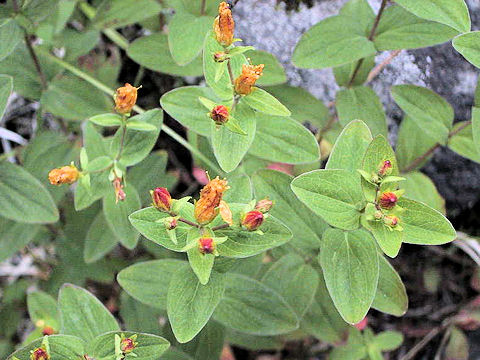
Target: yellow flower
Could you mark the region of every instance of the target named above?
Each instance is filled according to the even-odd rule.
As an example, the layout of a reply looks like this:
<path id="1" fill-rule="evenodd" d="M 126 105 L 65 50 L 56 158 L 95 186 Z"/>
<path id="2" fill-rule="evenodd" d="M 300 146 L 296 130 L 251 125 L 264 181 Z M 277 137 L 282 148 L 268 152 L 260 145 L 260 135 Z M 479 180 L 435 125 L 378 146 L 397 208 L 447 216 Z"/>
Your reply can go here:
<path id="1" fill-rule="evenodd" d="M 71 184 L 77 181 L 79 177 L 79 172 L 77 168 L 73 165 L 65 166 L 51 170 L 48 175 L 49 180 L 52 185 Z"/>
<path id="2" fill-rule="evenodd" d="M 242 72 L 240 76 L 235 79 L 235 93 L 242 95 L 246 95 L 250 94 L 252 90 L 252 86 L 254 86 L 256 82 L 261 76 L 264 68 L 264 64 L 256 65 L 245 65 L 245 63 L 242 67 Z"/>
<path id="3" fill-rule="evenodd" d="M 136 103 L 137 99 L 137 94 L 138 88 L 134 87 L 127 82 L 124 87 L 121 87 L 117 89 L 114 97 L 116 106 L 115 109 L 118 113 L 123 114 L 129 114 Z"/>
<path id="4" fill-rule="evenodd" d="M 221 2 L 218 10 L 219 14 L 216 18 L 213 25 L 213 29 L 215 34 L 216 39 L 221 45 L 226 47 L 231 45 L 233 43 L 234 33 L 234 26 L 235 26 L 232 14 L 230 8 L 226 2 Z"/>
<path id="5" fill-rule="evenodd" d="M 220 179 L 217 177 L 212 180 L 201 190 L 200 195 L 200 199 L 195 203 L 194 214 L 196 219 L 198 223 L 203 225 L 211 222 L 218 214 L 219 210 L 218 208 L 220 204 L 224 192 L 229 189 L 227 180 Z"/>

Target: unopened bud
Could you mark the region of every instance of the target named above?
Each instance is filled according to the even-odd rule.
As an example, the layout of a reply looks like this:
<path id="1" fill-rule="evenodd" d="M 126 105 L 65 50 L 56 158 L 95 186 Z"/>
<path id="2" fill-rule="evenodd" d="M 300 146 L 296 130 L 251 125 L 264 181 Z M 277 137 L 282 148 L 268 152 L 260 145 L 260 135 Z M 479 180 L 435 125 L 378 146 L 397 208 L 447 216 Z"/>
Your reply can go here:
<path id="1" fill-rule="evenodd" d="M 258 229 L 262 224 L 264 220 L 264 216 L 262 212 L 255 210 L 251 211 L 250 211 L 245 214 L 242 220 L 242 224 L 246 229 L 250 231 L 254 231 Z"/>
<path id="2" fill-rule="evenodd" d="M 137 92 L 139 88 L 134 87 L 127 82 L 124 87 L 117 88 L 114 98 L 115 102 L 115 110 L 120 114 L 126 114 L 130 113 L 132 109 L 135 105 L 137 100 Z"/>
<path id="3" fill-rule="evenodd" d="M 263 213 L 267 213 L 273 206 L 273 201 L 272 201 L 267 198 L 266 198 L 257 202 L 256 207 L 255 205 L 255 210 L 259 211 Z"/>
<path id="4" fill-rule="evenodd" d="M 50 355 L 48 353 L 44 346 L 37 348 L 31 352 L 30 359 L 33 360 L 48 360 L 50 359 Z"/>
<path id="5" fill-rule="evenodd" d="M 173 217 L 170 217 L 165 219 L 165 226 L 167 230 L 172 230 L 176 228 L 178 224 L 177 221 L 177 219 Z"/>
<path id="6" fill-rule="evenodd" d="M 45 335 L 51 335 L 55 334 L 55 330 L 51 327 L 49 326 L 45 326 L 42 331 L 42 334 Z"/>
<path id="7" fill-rule="evenodd" d="M 378 175 L 381 177 L 383 177 L 391 174 L 392 170 L 392 164 L 390 160 L 386 160 L 382 161 L 378 168 Z"/>
<path id="8" fill-rule="evenodd" d="M 399 222 L 399 218 L 397 216 L 391 215 L 387 215 L 389 216 L 385 216 L 383 219 L 384 224 L 390 227 L 395 227 L 397 226 Z"/>
<path id="9" fill-rule="evenodd" d="M 79 172 L 77 168 L 73 165 L 65 166 L 51 170 L 48 175 L 49 180 L 52 185 L 71 184 L 77 181 L 79 177 Z"/>
<path id="10" fill-rule="evenodd" d="M 121 340 L 120 347 L 121 351 L 125 354 L 131 353 L 135 349 L 138 344 L 133 338 L 124 338 Z"/>
<path id="11" fill-rule="evenodd" d="M 198 240 L 199 251 L 203 254 L 212 254 L 215 250 L 215 244 L 213 239 L 211 238 L 203 237 Z"/>
<path id="12" fill-rule="evenodd" d="M 153 202 L 153 204 L 158 210 L 165 211 L 170 211 L 172 202 L 172 199 L 170 194 L 167 189 L 162 187 L 159 187 L 154 189 L 151 193 Z"/>
<path id="13" fill-rule="evenodd" d="M 229 112 L 227 108 L 223 105 L 218 105 L 213 108 L 209 114 L 210 118 L 218 125 L 222 125 L 229 121 Z"/>
<path id="14" fill-rule="evenodd" d="M 126 194 L 124 190 L 123 191 L 124 186 L 122 182 L 122 178 L 118 177 L 116 177 L 112 182 L 112 184 L 114 188 L 116 203 L 117 203 L 120 201 L 124 201 L 126 197 Z"/>
<path id="15" fill-rule="evenodd" d="M 385 192 L 380 196 L 379 203 L 380 207 L 384 209 L 392 209 L 396 204 L 398 200 L 398 198 L 396 194 L 392 192 Z"/>
<path id="16" fill-rule="evenodd" d="M 228 58 L 227 54 L 224 52 L 216 52 L 214 55 L 214 61 L 220 63 L 221 63 L 227 60 Z"/>
<path id="17" fill-rule="evenodd" d="M 375 210 L 374 217 L 377 220 L 381 220 L 383 218 L 384 214 L 383 215 L 382 211 L 378 210 L 376 212 Z"/>

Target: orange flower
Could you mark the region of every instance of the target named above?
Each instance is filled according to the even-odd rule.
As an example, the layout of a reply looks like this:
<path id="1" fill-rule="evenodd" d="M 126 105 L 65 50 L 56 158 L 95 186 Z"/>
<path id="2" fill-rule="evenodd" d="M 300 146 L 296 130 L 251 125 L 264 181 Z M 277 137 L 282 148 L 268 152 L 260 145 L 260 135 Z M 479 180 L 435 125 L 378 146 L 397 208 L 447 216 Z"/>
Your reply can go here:
<path id="1" fill-rule="evenodd" d="M 227 180 L 220 180 L 218 176 L 212 180 L 201 190 L 200 195 L 200 199 L 195 203 L 194 214 L 196 219 L 199 224 L 207 224 L 211 222 L 217 215 L 219 211 L 218 207 L 219 207 L 224 192 L 229 189 Z"/>
<path id="2" fill-rule="evenodd" d="M 116 106 L 115 109 L 118 113 L 123 114 L 129 114 L 136 103 L 137 99 L 137 94 L 138 88 L 134 87 L 127 82 L 124 87 L 121 87 L 117 89 L 114 97 Z"/>
<path id="3" fill-rule="evenodd" d="M 250 94 L 252 90 L 252 85 L 253 87 L 262 74 L 264 68 L 264 64 L 256 65 L 245 65 L 245 63 L 242 67 L 242 72 L 240 76 L 235 79 L 235 93 L 242 95 L 246 95 Z"/>
<path id="4" fill-rule="evenodd" d="M 45 326 L 42 331 L 42 334 L 45 335 L 51 335 L 55 334 L 55 330 L 51 327 L 49 326 Z"/>
<path id="5" fill-rule="evenodd" d="M 225 2 L 221 2 L 218 9 L 219 15 L 215 19 L 213 26 L 214 31 L 216 39 L 221 45 L 226 47 L 231 45 L 233 43 L 234 33 L 234 26 L 235 26 L 232 14 L 228 4 Z"/>
<path id="6" fill-rule="evenodd" d="M 79 177 L 79 172 L 77 168 L 73 165 L 65 166 L 51 170 L 48 175 L 49 180 L 52 185 L 71 184 L 77 181 Z"/>

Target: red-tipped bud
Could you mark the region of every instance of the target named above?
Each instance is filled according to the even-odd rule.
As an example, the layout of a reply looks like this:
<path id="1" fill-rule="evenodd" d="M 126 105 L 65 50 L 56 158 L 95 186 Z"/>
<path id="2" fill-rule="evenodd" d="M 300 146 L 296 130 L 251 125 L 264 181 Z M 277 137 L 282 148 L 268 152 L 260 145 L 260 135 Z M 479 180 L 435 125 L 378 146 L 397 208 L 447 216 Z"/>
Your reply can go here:
<path id="1" fill-rule="evenodd" d="M 125 354 L 131 353 L 135 349 L 138 344 L 134 339 L 130 338 L 124 338 L 121 340 L 120 347 L 121 351 Z"/>
<path id="2" fill-rule="evenodd" d="M 390 175 L 392 171 L 392 164 L 390 160 L 386 160 L 382 161 L 378 168 L 378 175 L 382 177 L 388 175 Z"/>
<path id="3" fill-rule="evenodd" d="M 116 201 L 117 204 L 119 200 L 120 201 L 124 201 L 126 197 L 125 191 L 124 190 L 124 186 L 122 182 L 122 178 L 118 177 L 116 177 L 112 182 L 114 189 Z"/>
<path id="4" fill-rule="evenodd" d="M 246 229 L 250 231 L 254 231 L 258 229 L 262 224 L 264 220 L 264 216 L 262 212 L 255 210 L 251 211 L 250 211 L 245 214 L 242 220 L 242 224 Z"/>
<path id="5" fill-rule="evenodd" d="M 167 189 L 162 187 L 158 187 L 153 190 L 152 195 L 153 204 L 158 210 L 165 211 L 170 211 L 171 207 L 172 199 L 170 194 Z"/>
<path id="6" fill-rule="evenodd" d="M 55 334 L 55 330 L 51 327 L 49 326 L 45 326 L 42 331 L 42 334 L 45 335 L 51 335 Z"/>
<path id="7" fill-rule="evenodd" d="M 272 201 L 267 198 L 266 198 L 257 202 L 256 207 L 255 205 L 255 210 L 259 211 L 263 213 L 267 213 L 273 206 L 273 201 Z"/>
<path id="8" fill-rule="evenodd" d="M 399 222 L 399 218 L 393 215 L 387 215 L 389 216 L 385 216 L 383 219 L 384 224 L 391 227 L 395 227 L 397 226 Z"/>
<path id="9" fill-rule="evenodd" d="M 398 200 L 398 198 L 396 194 L 392 192 L 384 192 L 381 196 L 379 200 L 379 204 L 381 208 L 386 209 L 392 209 L 396 204 Z"/>
<path id="10" fill-rule="evenodd" d="M 209 114 L 211 118 L 217 125 L 221 125 L 226 123 L 229 119 L 229 112 L 227 108 L 223 105 L 218 105 L 213 108 Z"/>
<path id="11" fill-rule="evenodd" d="M 46 349 L 42 346 L 42 347 L 37 348 L 31 352 L 30 359 L 33 360 L 48 360 L 50 359 L 50 355 L 48 354 Z"/>
<path id="12" fill-rule="evenodd" d="M 228 58 L 226 53 L 224 52 L 216 52 L 214 55 L 214 61 L 220 63 L 226 61 L 227 59 Z"/>
<path id="13" fill-rule="evenodd" d="M 200 238 L 198 241 L 199 251 L 203 254 L 212 254 L 215 250 L 215 244 L 213 239 L 212 238 L 208 238 L 204 237 L 206 238 Z"/>
<path id="14" fill-rule="evenodd" d="M 165 219 L 165 226 L 167 230 L 172 230 L 176 228 L 177 226 L 177 219 L 172 217 Z"/>

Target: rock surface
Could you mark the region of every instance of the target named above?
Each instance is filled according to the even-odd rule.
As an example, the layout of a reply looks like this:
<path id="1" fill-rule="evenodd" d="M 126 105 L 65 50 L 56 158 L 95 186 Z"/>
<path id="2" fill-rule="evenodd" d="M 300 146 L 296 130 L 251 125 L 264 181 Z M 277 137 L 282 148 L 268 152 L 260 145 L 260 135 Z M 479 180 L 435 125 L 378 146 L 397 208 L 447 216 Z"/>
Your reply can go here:
<path id="1" fill-rule="evenodd" d="M 295 46 L 302 34 L 313 25 L 325 18 L 336 14 L 348 0 L 316 0 L 311 8 L 301 3 L 297 12 L 287 12 L 284 4 L 277 5 L 277 0 L 240 0 L 235 7 L 238 36 L 248 44 L 275 54 L 286 69 L 288 80 L 291 85 L 304 87 L 318 98 L 327 103 L 334 100 L 337 89 L 331 69 L 312 70 L 308 69 L 299 69 L 292 65 L 290 61 Z M 428 87 L 447 99 L 454 107 L 456 121 L 469 120 L 477 79 L 478 71 L 453 49 L 451 42 L 439 46 L 417 50 L 404 51 L 372 82 L 372 86 L 383 102 L 394 139 L 402 113 L 392 99 L 390 93 L 391 86 L 399 84 L 411 84 Z M 441 194 L 446 198 L 449 216 L 459 216 L 461 212 L 472 208 L 480 199 L 480 165 L 463 158 L 446 148 L 438 149 L 433 159 L 424 169 L 436 184 Z M 480 3 L 476 0 L 467 0 L 470 10 L 474 30 L 480 29 Z M 375 12 L 378 10 L 381 0 L 368 0 Z M 388 56 L 388 52 L 377 56 L 376 62 L 380 63 Z"/>

